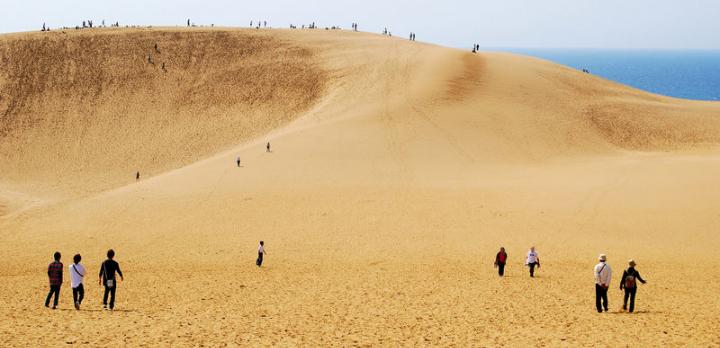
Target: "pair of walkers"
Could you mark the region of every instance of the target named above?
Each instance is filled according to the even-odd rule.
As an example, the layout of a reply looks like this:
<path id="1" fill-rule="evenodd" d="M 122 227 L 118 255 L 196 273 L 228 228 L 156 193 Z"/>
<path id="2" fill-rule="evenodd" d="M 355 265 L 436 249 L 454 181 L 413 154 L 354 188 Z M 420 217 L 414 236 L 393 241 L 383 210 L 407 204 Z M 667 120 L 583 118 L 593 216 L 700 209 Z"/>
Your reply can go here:
<path id="1" fill-rule="evenodd" d="M 540 260 L 538 254 L 535 250 L 534 246 L 529 249 L 525 262 L 525 265 L 529 267 L 530 277 L 534 277 L 535 268 L 537 267 L 539 270 L 540 264 Z M 503 277 L 508 257 L 504 247 L 501 247 L 495 258 L 494 267 L 498 269 L 498 273 L 500 277 Z"/>
<path id="2" fill-rule="evenodd" d="M 99 281 L 105 288 L 103 299 L 103 307 L 108 309 L 108 297 L 110 297 L 109 309 L 114 310 L 116 287 L 117 289 L 116 272 L 124 281 L 122 273 L 117 262 L 113 260 L 115 254 L 112 249 L 107 252 L 108 259 L 103 262 L 100 268 Z M 54 252 L 54 261 L 48 265 L 48 274 L 50 286 L 50 290 L 46 299 L 45 306 L 49 307 L 51 299 L 53 300 L 53 305 L 52 309 L 56 309 L 58 305 L 60 290 L 63 283 L 63 271 L 64 267 L 61 261 L 61 252 Z M 84 278 L 86 274 L 86 268 L 80 263 L 82 259 L 81 254 L 76 254 L 73 258 L 73 264 L 69 265 L 70 280 L 73 296 L 74 307 L 79 310 L 84 298 Z"/>
<path id="3" fill-rule="evenodd" d="M 607 294 L 611 280 L 612 272 L 611 266 L 607 264 L 607 256 L 601 253 L 598 258 L 599 262 L 594 268 L 595 279 L 596 307 L 598 313 L 607 312 L 609 307 Z M 628 310 L 628 300 L 629 302 L 629 313 L 634 312 L 635 304 L 635 299 L 637 291 L 637 282 L 645 284 L 646 282 L 635 268 L 636 264 L 635 260 L 629 260 L 627 269 L 623 273 L 620 283 L 620 291 L 624 290 L 623 311 Z"/>

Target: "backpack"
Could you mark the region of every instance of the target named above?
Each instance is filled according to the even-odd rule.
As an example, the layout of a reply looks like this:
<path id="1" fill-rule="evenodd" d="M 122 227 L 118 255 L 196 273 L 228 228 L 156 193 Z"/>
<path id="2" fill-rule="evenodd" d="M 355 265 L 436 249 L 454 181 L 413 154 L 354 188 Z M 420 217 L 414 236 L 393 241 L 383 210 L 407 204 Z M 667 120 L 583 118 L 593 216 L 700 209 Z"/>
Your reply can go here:
<path id="1" fill-rule="evenodd" d="M 636 278 L 634 270 L 632 273 L 628 272 L 625 278 L 624 283 L 624 287 L 630 289 L 635 288 L 636 286 Z"/>

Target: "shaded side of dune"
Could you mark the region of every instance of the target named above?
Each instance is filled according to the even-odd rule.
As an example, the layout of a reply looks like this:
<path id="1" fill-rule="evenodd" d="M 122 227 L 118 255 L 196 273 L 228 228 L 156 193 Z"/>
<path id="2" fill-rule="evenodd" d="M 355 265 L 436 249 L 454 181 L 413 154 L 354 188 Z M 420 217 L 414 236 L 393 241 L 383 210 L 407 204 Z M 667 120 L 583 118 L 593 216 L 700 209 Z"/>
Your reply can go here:
<path id="1" fill-rule="evenodd" d="M 271 37 L 256 35 L 248 31 L 106 31 L 58 33 L 5 36 L 0 41 L 0 161 L 4 162 L 0 180 L 24 182 L 53 182 L 77 191 L 100 190 L 122 183 L 125 176 L 132 181 L 136 169 L 147 176 L 189 163 L 278 127 L 299 115 L 319 99 L 325 90 L 326 73 L 314 63 L 311 51 Z"/>

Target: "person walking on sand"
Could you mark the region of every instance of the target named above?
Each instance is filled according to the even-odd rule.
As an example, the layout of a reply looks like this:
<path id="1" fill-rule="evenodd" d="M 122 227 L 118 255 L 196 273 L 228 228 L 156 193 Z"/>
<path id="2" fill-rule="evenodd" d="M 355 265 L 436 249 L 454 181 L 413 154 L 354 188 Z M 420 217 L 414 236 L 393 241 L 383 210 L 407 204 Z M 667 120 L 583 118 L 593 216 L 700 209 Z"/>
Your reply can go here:
<path id="1" fill-rule="evenodd" d="M 533 245 L 528 252 L 525 264 L 529 267 L 530 277 L 534 277 L 535 267 L 540 268 L 540 262 L 538 253 L 535 251 L 535 247 Z"/>
<path id="2" fill-rule="evenodd" d="M 101 265 L 99 273 L 99 284 L 103 285 L 105 290 L 103 297 L 103 308 L 108 310 L 108 294 L 110 297 L 109 310 L 113 310 L 114 308 L 117 284 L 116 273 L 120 276 L 120 279 L 124 281 L 123 275 L 117 262 L 113 260 L 115 253 L 111 248 L 107 253 L 107 259 Z"/>
<path id="3" fill-rule="evenodd" d="M 629 310 L 630 314 L 634 312 L 636 292 L 637 292 L 637 281 L 639 281 L 643 284 L 647 283 L 646 282 L 635 268 L 636 264 L 634 260 L 630 259 L 629 262 L 629 268 L 623 272 L 620 284 L 620 290 L 624 290 L 623 310 L 627 310 L 628 298 L 630 301 Z"/>
<path id="4" fill-rule="evenodd" d="M 507 259 L 507 254 L 504 247 L 501 247 L 499 252 L 496 254 L 496 258 L 494 263 L 494 267 L 498 269 L 498 273 L 500 277 L 504 277 L 504 271 Z"/>
<path id="5" fill-rule="evenodd" d="M 81 258 L 81 254 L 76 254 L 73 258 L 73 264 L 69 266 L 70 270 L 69 270 L 71 277 L 71 285 L 73 296 L 74 306 L 78 311 L 82 302 L 84 298 L 84 289 L 83 282 L 84 276 L 86 273 L 85 267 L 80 264 Z"/>
<path id="6" fill-rule="evenodd" d="M 595 290 L 596 296 L 595 300 L 598 313 L 607 312 L 608 310 L 608 299 L 607 294 L 612 274 L 612 269 L 606 262 L 607 258 L 605 254 L 599 254 L 599 263 L 594 267 L 595 283 Z"/>
<path id="7" fill-rule="evenodd" d="M 238 167 L 240 167 L 241 163 L 241 159 L 239 155 L 236 159 L 237 168 Z"/>
<path id="8" fill-rule="evenodd" d="M 269 141 L 266 145 L 266 152 L 271 152 L 271 145 Z"/>
<path id="9" fill-rule="evenodd" d="M 140 179 L 140 174 L 138 170 L 136 173 L 136 181 Z"/>
<path id="10" fill-rule="evenodd" d="M 63 282 L 63 265 L 60 261 L 61 257 L 61 252 L 54 252 L 54 261 L 49 264 L 47 274 L 48 274 L 50 289 L 45 302 L 45 307 L 49 307 L 50 301 L 54 294 L 53 308 L 51 309 L 56 309 L 58 304 L 59 298 L 59 294 L 61 286 Z"/>
<path id="11" fill-rule="evenodd" d="M 264 248 L 264 241 L 261 240 L 259 243 L 258 252 L 258 257 L 256 261 L 256 265 L 259 267 L 261 266 L 263 262 L 264 256 L 266 253 L 265 249 Z"/>

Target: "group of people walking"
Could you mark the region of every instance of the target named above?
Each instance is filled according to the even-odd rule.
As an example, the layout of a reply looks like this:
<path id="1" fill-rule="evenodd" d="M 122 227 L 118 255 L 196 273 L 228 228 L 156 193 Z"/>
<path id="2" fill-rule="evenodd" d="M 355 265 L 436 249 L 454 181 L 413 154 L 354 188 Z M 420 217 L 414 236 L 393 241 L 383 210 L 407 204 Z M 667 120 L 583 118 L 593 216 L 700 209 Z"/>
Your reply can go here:
<path id="1" fill-rule="evenodd" d="M 540 260 L 537 252 L 533 245 L 528 252 L 525 261 L 525 265 L 529 267 L 530 277 L 534 277 L 535 269 L 540 267 Z M 494 263 L 494 267 L 498 269 L 499 276 L 503 277 L 505 272 L 505 267 L 507 262 L 508 256 L 506 250 L 502 246 L 496 256 Z"/>
<path id="2" fill-rule="evenodd" d="M 607 254 L 599 254 L 598 263 L 594 268 L 595 282 L 595 298 L 596 308 L 599 313 L 607 312 L 609 307 L 608 302 L 608 290 L 610 285 L 612 274 L 612 268 L 607 263 Z M 631 314 L 635 310 L 635 300 L 638 282 L 645 284 L 646 282 L 635 268 L 637 263 L 632 259 L 628 261 L 628 268 L 624 270 L 620 282 L 619 290 L 624 291 L 623 311 L 628 310 Z M 525 265 L 529 267 L 530 277 L 534 277 L 535 269 L 540 269 L 540 260 L 535 247 L 531 247 L 527 254 L 525 261 Z M 508 259 L 508 255 L 504 247 L 501 247 L 495 258 L 494 267 L 498 269 L 499 276 L 503 277 L 505 273 L 505 267 Z"/>
<path id="3" fill-rule="evenodd" d="M 103 308 L 113 310 L 115 303 L 115 298 L 117 286 L 117 274 L 122 281 L 124 279 L 118 263 L 114 260 L 115 253 L 111 248 L 107 253 L 107 259 L 101 264 L 99 274 L 98 283 L 104 286 L 103 304 Z M 53 302 L 52 309 L 56 309 L 58 305 L 61 287 L 63 284 L 64 265 L 61 261 L 61 252 L 55 252 L 53 256 L 55 260 L 48 265 L 48 274 L 50 289 L 45 302 L 45 307 L 50 307 L 51 299 Z M 84 278 L 87 273 L 85 268 L 81 263 L 82 258 L 80 254 L 76 254 L 73 258 L 73 264 L 69 265 L 70 279 L 70 283 L 72 290 L 74 306 L 78 311 L 84 299 L 85 290 L 84 287 Z"/>
<path id="4" fill-rule="evenodd" d="M 607 312 L 609 307 L 608 302 L 608 292 L 611 280 L 612 273 L 612 269 L 608 263 L 606 254 L 599 254 L 598 263 L 594 268 L 595 279 L 596 307 L 598 313 Z M 628 310 L 631 314 L 635 310 L 635 299 L 637 291 L 637 282 L 645 284 L 646 282 L 635 268 L 637 263 L 632 259 L 628 261 L 628 268 L 624 270 L 620 282 L 619 290 L 624 291 L 624 298 L 622 307 L 623 311 Z"/>

